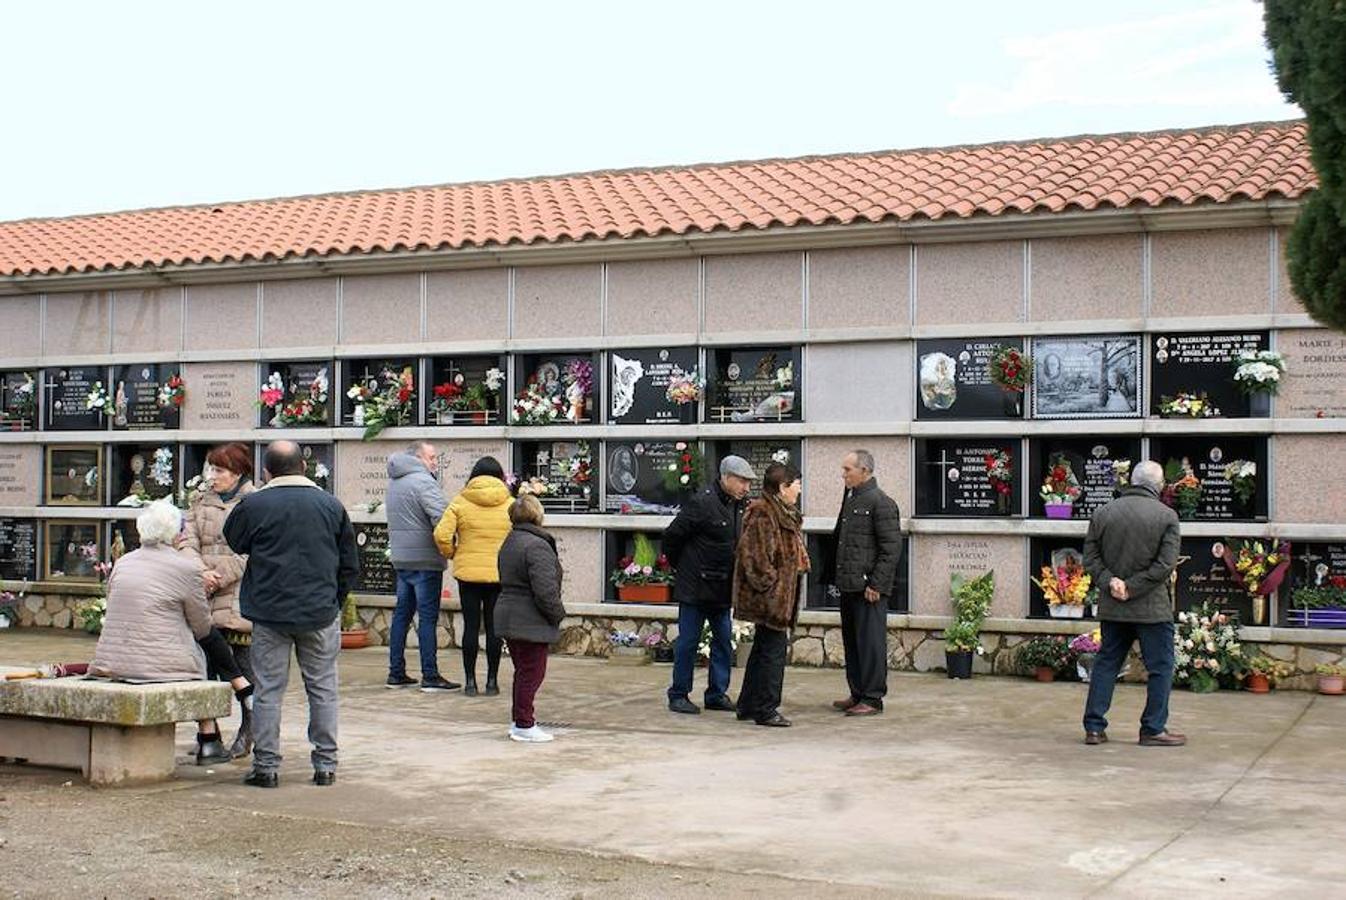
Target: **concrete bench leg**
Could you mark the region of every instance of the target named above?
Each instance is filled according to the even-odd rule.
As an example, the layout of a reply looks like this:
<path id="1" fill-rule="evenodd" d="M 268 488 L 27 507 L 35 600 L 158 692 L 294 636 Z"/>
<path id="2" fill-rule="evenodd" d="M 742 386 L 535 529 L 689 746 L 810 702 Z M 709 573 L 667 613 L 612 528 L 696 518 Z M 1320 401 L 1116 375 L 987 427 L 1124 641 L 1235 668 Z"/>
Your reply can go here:
<path id="1" fill-rule="evenodd" d="M 167 724 L 131 727 L 91 724 L 86 777 L 91 784 L 104 786 L 165 780 L 173 775 L 175 764 L 175 724 Z"/>
<path id="2" fill-rule="evenodd" d="M 76 769 L 87 775 L 89 752 L 89 725 L 77 723 L 63 723 L 13 717 L 0 717 L 0 757 L 22 760 L 34 765 L 66 769 Z"/>

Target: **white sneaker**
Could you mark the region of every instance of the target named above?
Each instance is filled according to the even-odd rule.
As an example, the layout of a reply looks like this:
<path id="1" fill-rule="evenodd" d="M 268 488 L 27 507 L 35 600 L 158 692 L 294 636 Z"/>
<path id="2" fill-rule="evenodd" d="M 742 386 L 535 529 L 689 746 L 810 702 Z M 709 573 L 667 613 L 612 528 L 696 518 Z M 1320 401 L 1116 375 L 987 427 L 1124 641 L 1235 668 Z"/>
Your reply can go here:
<path id="1" fill-rule="evenodd" d="M 520 728 L 516 725 L 511 725 L 509 733 L 510 739 L 520 742 L 539 743 L 552 742 L 555 736 L 544 731 L 537 725 L 524 729 Z"/>

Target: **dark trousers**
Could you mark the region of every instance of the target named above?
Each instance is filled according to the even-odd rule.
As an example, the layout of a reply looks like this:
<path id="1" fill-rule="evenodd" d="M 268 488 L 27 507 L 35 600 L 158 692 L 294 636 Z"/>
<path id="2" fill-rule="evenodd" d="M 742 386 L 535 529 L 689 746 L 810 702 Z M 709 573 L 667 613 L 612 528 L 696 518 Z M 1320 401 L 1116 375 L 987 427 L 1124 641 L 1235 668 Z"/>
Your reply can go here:
<path id="1" fill-rule="evenodd" d="M 1169 700 L 1175 669 L 1174 626 L 1173 622 L 1137 623 L 1102 621 L 1100 625 L 1101 646 L 1090 674 L 1088 695 L 1083 722 L 1086 732 L 1104 732 L 1108 724 L 1106 716 L 1112 701 L 1115 683 L 1133 643 L 1139 641 L 1143 661 L 1148 673 L 1146 704 L 1141 717 L 1140 734 L 1160 734 L 1166 730 Z"/>
<path id="2" fill-rule="evenodd" d="M 236 658 L 234 651 L 218 628 L 213 627 L 205 637 L 198 639 L 198 644 L 206 655 L 208 677 L 224 681 L 231 681 L 244 675 Z M 255 684 L 255 679 L 249 678 L 250 682 Z"/>
<path id="3" fill-rule="evenodd" d="M 464 632 L 461 642 L 465 674 L 470 678 L 474 678 L 479 646 L 479 636 L 483 620 L 486 635 L 487 679 L 493 682 L 497 677 L 502 654 L 502 641 L 495 633 L 494 612 L 501 585 L 497 583 L 476 583 L 459 581 L 461 605 L 464 622 Z"/>
<path id="4" fill-rule="evenodd" d="M 536 724 L 534 706 L 535 697 L 545 678 L 549 645 L 544 643 L 514 639 L 509 639 L 508 644 L 515 671 L 512 692 L 512 721 L 518 728 L 531 728 Z"/>
<path id="5" fill-rule="evenodd" d="M 709 621 L 711 633 L 708 681 L 705 698 L 708 702 L 726 697 L 729 687 L 732 649 L 732 617 L 729 608 L 708 610 L 692 604 L 680 604 L 678 625 L 679 631 L 675 646 L 673 676 L 667 695 L 669 699 L 688 698 L 693 686 L 693 677 L 698 647 L 704 624 Z"/>
<path id="6" fill-rule="evenodd" d="M 883 597 L 872 603 L 867 601 L 862 592 L 842 592 L 840 603 L 841 622 L 845 657 L 846 677 L 852 699 L 882 709 L 887 687 L 887 598 Z"/>
<path id="7" fill-rule="evenodd" d="M 759 624 L 755 630 L 755 636 L 746 666 L 737 704 L 739 713 L 751 717 L 760 722 L 770 718 L 780 710 L 788 646 L 788 632 L 774 629 Z"/>
<path id="8" fill-rule="evenodd" d="M 396 570 L 396 603 L 389 631 L 389 674 L 394 677 L 406 676 L 405 649 L 407 635 L 413 615 L 417 618 L 417 637 L 422 680 L 432 680 L 439 677 L 437 658 L 437 631 L 444 571 L 428 570 Z"/>

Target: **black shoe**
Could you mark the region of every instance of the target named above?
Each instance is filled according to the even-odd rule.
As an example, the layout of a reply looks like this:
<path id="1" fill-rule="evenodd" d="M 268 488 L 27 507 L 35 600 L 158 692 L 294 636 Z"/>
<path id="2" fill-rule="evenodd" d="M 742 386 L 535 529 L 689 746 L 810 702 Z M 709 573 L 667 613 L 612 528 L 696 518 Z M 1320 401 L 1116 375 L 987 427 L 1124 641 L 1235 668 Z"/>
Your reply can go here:
<path id="1" fill-rule="evenodd" d="M 312 783 L 319 786 L 330 786 L 334 784 L 336 780 L 336 775 L 335 771 L 327 770 L 315 770 L 313 774 Z"/>
<path id="2" fill-rule="evenodd" d="M 252 732 L 253 722 L 252 718 L 253 712 L 251 706 L 243 705 L 241 709 L 241 720 L 239 729 L 229 749 L 231 758 L 239 759 L 249 756 L 254 745 L 254 740 Z"/>
<path id="3" fill-rule="evenodd" d="M 677 698 L 671 698 L 668 703 L 669 710 L 676 713 L 689 714 L 700 714 L 701 710 L 686 697 L 679 697 Z"/>
<path id="4" fill-rule="evenodd" d="M 769 717 L 764 719 L 758 719 L 756 722 L 757 725 L 769 727 L 790 727 L 793 723 L 777 711 Z"/>
<path id="5" fill-rule="evenodd" d="M 498 685 L 498 679 L 494 676 L 488 676 L 485 686 L 484 693 L 487 696 L 496 696 L 500 694 L 500 689 Z"/>
<path id="6" fill-rule="evenodd" d="M 736 713 L 736 719 L 739 721 L 744 721 L 753 720 L 756 718 L 754 714 L 745 710 L 740 707 Z"/>
<path id="7" fill-rule="evenodd" d="M 254 770 L 250 771 L 243 781 L 244 785 L 265 788 L 278 788 L 278 773 Z"/>
<path id="8" fill-rule="evenodd" d="M 406 675 L 396 676 L 390 674 L 386 681 L 386 687 L 390 689 L 394 689 L 412 686 L 419 684 L 417 680 Z"/>
<path id="9" fill-rule="evenodd" d="M 220 738 L 219 734 L 215 733 L 207 740 L 201 740 L 202 735 L 198 735 L 198 745 L 196 757 L 196 765 L 203 766 L 218 763 L 228 762 L 232 757 Z"/>
<path id="10" fill-rule="evenodd" d="M 462 686 L 459 683 L 453 682 L 438 676 L 434 678 L 428 678 L 423 681 L 420 688 L 420 692 L 429 693 L 456 690 Z"/>
<path id="11" fill-rule="evenodd" d="M 704 705 L 707 710 L 711 710 L 733 712 L 737 712 L 737 705 L 727 695 L 706 700 Z"/>
<path id="12" fill-rule="evenodd" d="M 478 687 L 476 679 L 474 675 L 468 675 L 465 679 L 463 690 L 465 696 L 478 696 Z"/>

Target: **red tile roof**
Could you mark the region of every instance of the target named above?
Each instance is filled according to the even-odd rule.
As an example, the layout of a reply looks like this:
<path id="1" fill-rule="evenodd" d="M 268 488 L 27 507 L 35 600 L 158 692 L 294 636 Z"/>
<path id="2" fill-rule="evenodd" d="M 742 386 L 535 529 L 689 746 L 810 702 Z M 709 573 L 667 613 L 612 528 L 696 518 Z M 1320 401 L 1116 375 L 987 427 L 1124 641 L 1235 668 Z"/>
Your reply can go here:
<path id="1" fill-rule="evenodd" d="M 1316 185 L 1302 121 L 1171 131 L 649 169 L 302 197 L 0 223 L 0 275 L 48 274 L 410 250 L 544 243 L 789 226 L 982 216 L 1300 197 Z"/>

